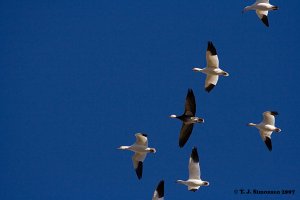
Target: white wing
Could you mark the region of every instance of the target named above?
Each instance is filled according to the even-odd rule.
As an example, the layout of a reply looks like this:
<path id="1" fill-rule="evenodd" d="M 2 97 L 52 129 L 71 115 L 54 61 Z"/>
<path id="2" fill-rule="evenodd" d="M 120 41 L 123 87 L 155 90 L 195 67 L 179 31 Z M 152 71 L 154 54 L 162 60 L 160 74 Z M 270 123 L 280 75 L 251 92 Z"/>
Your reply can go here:
<path id="1" fill-rule="evenodd" d="M 217 55 L 211 55 L 210 52 L 207 52 L 206 55 L 207 67 L 211 67 L 218 68 L 219 66 L 219 60 Z"/>
<path id="2" fill-rule="evenodd" d="M 138 179 L 141 179 L 142 178 L 143 166 L 143 162 L 145 159 L 147 154 L 145 153 L 135 153 L 132 158 L 133 163 L 134 167 L 135 170 L 138 177 Z"/>
<path id="3" fill-rule="evenodd" d="M 266 11 L 256 10 L 256 13 L 260 20 L 268 27 L 269 27 L 268 16 L 268 11 Z"/>
<path id="4" fill-rule="evenodd" d="M 266 145 L 267 147 L 270 151 L 272 150 L 272 146 L 271 137 L 272 131 L 264 131 L 260 130 L 260 135 L 262 139 Z"/>
<path id="5" fill-rule="evenodd" d="M 272 131 L 264 131 L 260 130 L 260 135 L 264 142 L 265 140 L 266 136 L 267 137 L 271 138 Z"/>
<path id="6" fill-rule="evenodd" d="M 199 163 L 194 163 L 194 162 L 190 160 L 189 167 L 189 179 L 198 179 L 199 181 L 200 177 L 200 170 Z"/>
<path id="7" fill-rule="evenodd" d="M 216 75 L 211 75 L 207 74 L 206 77 L 205 84 L 205 88 L 208 88 L 212 83 L 212 85 L 216 85 L 218 81 L 218 77 L 220 76 Z"/>
<path id="8" fill-rule="evenodd" d="M 141 162 L 143 162 L 145 159 L 147 154 L 145 153 L 135 153 L 132 157 L 133 164 L 135 169 L 138 167 L 138 163 Z"/>
<path id="9" fill-rule="evenodd" d="M 200 172 L 199 159 L 198 155 L 197 150 L 196 148 L 193 148 L 192 153 L 189 160 L 189 179 L 195 179 L 199 180 L 200 178 Z"/>
<path id="10" fill-rule="evenodd" d="M 268 11 L 256 10 L 256 13 L 261 20 L 264 15 L 267 16 L 268 16 Z"/>
<path id="11" fill-rule="evenodd" d="M 146 134 L 138 133 L 136 135 L 135 133 L 136 141 L 135 143 L 138 145 L 142 145 L 147 147 L 148 146 L 148 142 L 147 135 Z"/>
<path id="12" fill-rule="evenodd" d="M 218 57 L 217 52 L 212 42 L 208 42 L 208 45 L 206 53 L 206 57 L 207 67 L 209 67 L 218 68 L 219 66 L 219 61 Z"/>
<path id="13" fill-rule="evenodd" d="M 263 113 L 263 123 L 266 124 L 273 125 L 274 127 L 275 123 L 275 119 L 274 115 L 272 115 L 270 111 L 267 111 Z"/>

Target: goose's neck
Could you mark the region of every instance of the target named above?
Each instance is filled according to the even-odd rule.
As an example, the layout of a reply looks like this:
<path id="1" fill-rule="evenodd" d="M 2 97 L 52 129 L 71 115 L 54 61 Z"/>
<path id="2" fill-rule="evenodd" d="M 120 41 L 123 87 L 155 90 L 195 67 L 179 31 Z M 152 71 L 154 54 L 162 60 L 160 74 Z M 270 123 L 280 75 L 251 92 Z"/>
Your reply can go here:
<path id="1" fill-rule="evenodd" d="M 156 153 L 156 149 L 154 148 L 146 148 L 146 152 L 147 151 L 151 153 Z"/>

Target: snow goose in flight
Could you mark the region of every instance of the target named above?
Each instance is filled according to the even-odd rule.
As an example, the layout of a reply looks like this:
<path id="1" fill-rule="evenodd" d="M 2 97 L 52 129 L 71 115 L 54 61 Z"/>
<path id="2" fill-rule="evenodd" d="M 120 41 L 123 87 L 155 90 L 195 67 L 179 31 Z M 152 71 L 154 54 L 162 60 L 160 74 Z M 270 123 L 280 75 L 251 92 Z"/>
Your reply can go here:
<path id="1" fill-rule="evenodd" d="M 248 126 L 253 126 L 259 129 L 260 135 L 262 139 L 265 143 L 267 147 L 269 150 L 270 151 L 272 150 L 271 135 L 273 131 L 274 131 L 278 133 L 282 130 L 279 128 L 275 127 L 275 116 L 278 115 L 278 112 L 274 111 L 267 111 L 263 113 L 263 121 L 260 123 L 259 124 L 249 123 Z"/>
<path id="2" fill-rule="evenodd" d="M 210 182 L 201 180 L 201 175 L 199 163 L 199 159 L 196 146 L 194 147 L 191 154 L 189 161 L 189 179 L 185 181 L 181 180 L 177 180 L 177 183 L 183 184 L 187 186 L 188 186 L 188 190 L 191 191 L 195 192 L 196 191 L 201 187 L 199 186 L 208 186 Z"/>
<path id="3" fill-rule="evenodd" d="M 225 76 L 229 76 L 229 74 L 219 68 L 219 61 L 216 49 L 211 41 L 209 41 L 208 44 L 206 54 L 206 60 L 207 64 L 206 68 L 200 69 L 202 68 L 193 68 L 193 71 L 197 72 L 201 72 L 205 74 L 206 74 L 205 86 L 205 90 L 208 92 L 209 92 L 214 88 L 218 81 L 219 75 Z"/>
<path id="4" fill-rule="evenodd" d="M 203 123 L 204 121 L 204 119 L 200 118 L 195 116 L 196 110 L 196 106 L 195 97 L 192 89 L 188 89 L 188 92 L 186 98 L 185 105 L 185 109 L 184 114 L 180 115 L 182 116 L 173 115 L 175 114 L 169 116 L 172 118 L 176 118 L 182 121 L 183 122 L 179 137 L 179 145 L 181 149 L 185 144 L 189 138 L 192 132 L 194 124 L 197 123 Z"/>
<path id="5" fill-rule="evenodd" d="M 153 196 L 152 200 L 164 200 L 164 180 L 161 180 L 158 185 L 153 195 Z"/>
<path id="6" fill-rule="evenodd" d="M 149 148 L 148 146 L 148 142 L 147 135 L 145 134 L 139 133 L 135 133 L 136 141 L 133 145 L 129 146 L 121 146 L 117 149 L 125 150 L 129 150 L 135 152 L 135 153 L 132 158 L 133 163 L 138 179 L 141 179 L 142 177 L 143 165 L 143 161 L 145 160 L 147 153 L 155 153 L 157 149 L 153 148 Z"/>
<path id="7" fill-rule="evenodd" d="M 271 5 L 269 2 L 269 0 L 255 0 L 257 1 L 253 4 L 249 6 L 247 6 L 243 9 L 243 13 L 250 10 L 256 10 L 256 13 L 257 15 L 264 24 L 268 27 L 269 27 L 268 16 L 268 11 L 271 10 L 278 10 L 278 6 Z"/>

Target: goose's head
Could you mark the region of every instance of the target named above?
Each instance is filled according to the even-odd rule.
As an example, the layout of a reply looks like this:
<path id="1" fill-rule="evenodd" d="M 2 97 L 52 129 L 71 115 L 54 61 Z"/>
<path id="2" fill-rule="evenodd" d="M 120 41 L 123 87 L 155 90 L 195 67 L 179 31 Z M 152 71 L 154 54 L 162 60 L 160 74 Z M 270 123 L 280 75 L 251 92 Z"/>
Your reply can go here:
<path id="1" fill-rule="evenodd" d="M 151 148 L 148 150 L 152 153 L 156 153 L 156 149 L 155 148 Z"/>
<path id="2" fill-rule="evenodd" d="M 204 123 L 204 119 L 199 117 L 191 117 L 192 124 L 193 123 Z"/>
<path id="3" fill-rule="evenodd" d="M 204 123 L 204 119 L 202 118 L 197 118 L 196 122 L 199 123 Z"/>
<path id="4" fill-rule="evenodd" d="M 203 186 L 209 186 L 209 182 L 207 181 L 203 181 Z"/>
<path id="5" fill-rule="evenodd" d="M 280 128 L 276 128 L 274 131 L 278 133 L 282 131 L 281 130 Z"/>
<path id="6" fill-rule="evenodd" d="M 222 73 L 223 76 L 229 76 L 229 73 L 228 73 L 224 71 Z"/>

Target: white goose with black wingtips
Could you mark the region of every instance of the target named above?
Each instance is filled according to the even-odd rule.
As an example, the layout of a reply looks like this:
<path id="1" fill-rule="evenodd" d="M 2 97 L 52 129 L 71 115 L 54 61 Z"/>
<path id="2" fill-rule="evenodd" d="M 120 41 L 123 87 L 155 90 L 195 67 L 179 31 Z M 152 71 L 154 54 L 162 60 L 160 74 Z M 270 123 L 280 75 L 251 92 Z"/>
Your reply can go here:
<path id="1" fill-rule="evenodd" d="M 194 94 L 192 89 L 188 89 L 188 92 L 186 98 L 185 105 L 185 109 L 184 114 L 183 114 L 179 116 L 172 114 L 174 115 L 170 115 L 171 118 L 176 118 L 182 121 L 183 122 L 182 125 L 179 137 L 179 147 L 181 148 L 185 145 L 189 138 L 192 132 L 194 124 L 197 123 L 203 123 L 204 121 L 204 119 L 195 116 L 196 110 L 196 103 Z"/>
<path id="2" fill-rule="evenodd" d="M 216 85 L 218 81 L 219 76 L 229 76 L 229 73 L 226 72 L 219 68 L 219 61 L 216 49 L 211 41 L 209 41 L 208 44 L 206 54 L 206 58 L 207 66 L 204 68 L 203 69 L 199 68 L 193 68 L 193 71 L 197 72 L 201 72 L 205 74 L 206 74 L 205 86 L 205 90 L 208 92 L 210 92 Z"/>
<path id="3" fill-rule="evenodd" d="M 261 21 L 265 24 L 265 26 L 269 27 L 268 15 L 268 11 L 274 10 L 278 10 L 279 9 L 278 6 L 271 5 L 269 2 L 269 0 L 257 0 L 255 3 L 249 6 L 247 6 L 243 9 L 243 13 L 246 12 L 250 10 L 255 10 L 257 15 Z"/>
<path id="4" fill-rule="evenodd" d="M 209 186 L 209 182 L 207 181 L 203 181 L 201 178 L 201 174 L 200 169 L 198 152 L 196 147 L 194 147 L 191 154 L 189 161 L 189 179 L 185 181 L 181 180 L 177 180 L 177 183 L 183 184 L 187 186 L 188 186 L 188 190 L 191 191 L 195 192 L 196 191 L 202 186 Z"/>
<path id="5" fill-rule="evenodd" d="M 148 145 L 148 139 L 146 134 L 140 133 L 135 133 L 136 141 L 133 145 L 129 146 L 121 146 L 117 149 L 125 150 L 129 150 L 135 152 L 135 153 L 132 158 L 133 163 L 138 179 L 140 179 L 142 178 L 143 168 L 143 163 L 146 157 L 147 153 L 155 153 L 157 149 L 153 148 L 149 148 Z"/>
<path id="6" fill-rule="evenodd" d="M 258 130 L 259 128 L 260 135 L 262 139 L 265 143 L 270 152 L 272 149 L 271 134 L 273 133 L 273 131 L 277 133 L 281 132 L 281 129 L 275 126 L 275 116 L 279 115 L 278 114 L 278 112 L 274 111 L 267 111 L 263 113 L 263 121 L 260 123 L 259 124 L 249 123 L 248 126 L 252 126 L 257 128 Z"/>
<path id="7" fill-rule="evenodd" d="M 154 192 L 152 199 L 153 200 L 164 200 L 164 180 L 161 180 L 158 185 L 155 191 Z"/>

